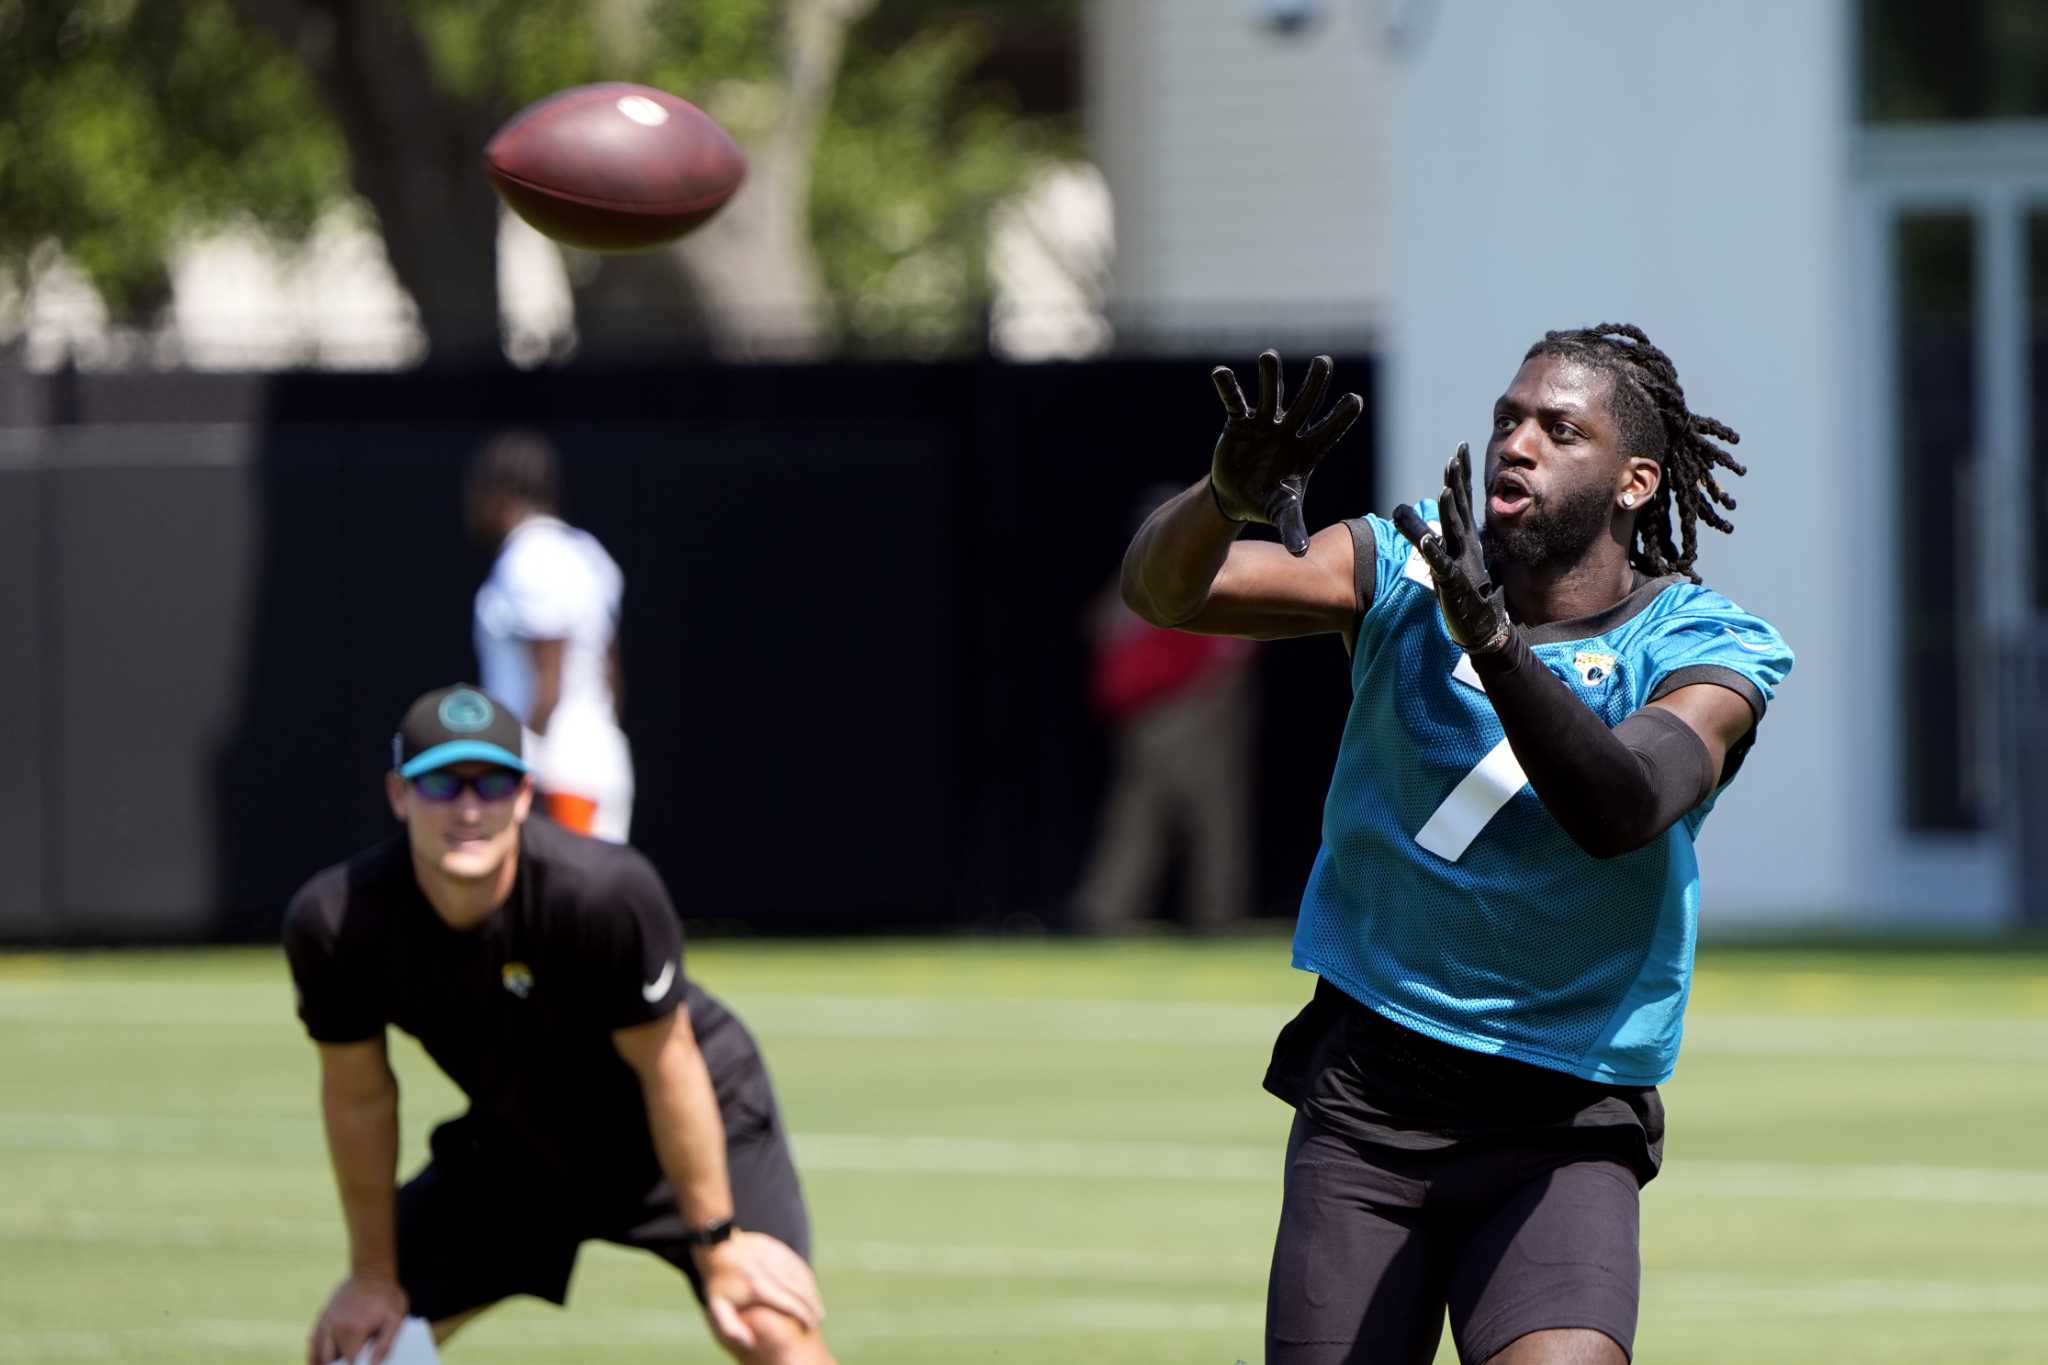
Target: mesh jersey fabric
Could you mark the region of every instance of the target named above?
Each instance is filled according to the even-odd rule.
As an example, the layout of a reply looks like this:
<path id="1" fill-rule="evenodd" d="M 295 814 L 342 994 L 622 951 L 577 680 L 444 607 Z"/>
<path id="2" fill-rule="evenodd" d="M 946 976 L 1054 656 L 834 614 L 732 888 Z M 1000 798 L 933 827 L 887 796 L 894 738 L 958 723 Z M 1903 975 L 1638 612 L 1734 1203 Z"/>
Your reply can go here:
<path id="1" fill-rule="evenodd" d="M 1306 887 L 1293 947 L 1294 966 L 1319 975 L 1383 1016 L 1440 1041 L 1612 1084 L 1653 1086 L 1668 1079 L 1675 1063 L 1690 980 L 1701 894 L 1693 839 L 1738 766 L 1731 757 L 1720 787 L 1648 846 L 1613 859 L 1597 860 L 1574 844 L 1523 779 L 1476 674 L 1444 630 L 1427 568 L 1390 521 L 1374 516 L 1355 524 L 1358 550 L 1374 554 L 1372 604 L 1362 616 L 1352 660 L 1353 697 L 1325 807 L 1322 845 Z M 1647 583 L 1624 609 L 1586 619 L 1584 637 L 1560 639 L 1554 626 L 1530 633 L 1532 651 L 1610 726 L 1677 684 L 1716 681 L 1741 693 L 1760 714 L 1792 667 L 1792 653 L 1772 626 L 1711 590 L 1674 577 Z M 1433 523 L 1435 501 L 1423 500 L 1416 510 Z"/>

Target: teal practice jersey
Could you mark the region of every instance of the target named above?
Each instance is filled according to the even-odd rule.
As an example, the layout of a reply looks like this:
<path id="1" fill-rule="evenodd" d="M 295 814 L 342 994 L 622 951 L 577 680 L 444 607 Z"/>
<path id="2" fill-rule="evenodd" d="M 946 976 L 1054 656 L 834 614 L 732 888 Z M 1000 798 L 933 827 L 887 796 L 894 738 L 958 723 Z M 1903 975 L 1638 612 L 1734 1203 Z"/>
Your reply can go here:
<path id="1" fill-rule="evenodd" d="M 1692 969 L 1701 892 L 1693 839 L 1747 752 L 1747 739 L 1726 763 L 1721 787 L 1648 846 L 1613 859 L 1596 859 L 1579 848 L 1530 789 L 1477 675 L 1444 629 L 1427 568 L 1390 521 L 1370 516 L 1352 525 L 1358 553 L 1373 556 L 1373 600 L 1361 620 L 1352 660 L 1353 698 L 1325 808 L 1322 845 L 1305 893 L 1293 950 L 1294 966 L 1317 974 L 1384 1016 L 1440 1041 L 1617 1085 L 1653 1085 L 1668 1079 L 1675 1063 Z M 1792 654 L 1773 627 L 1711 590 L 1673 576 L 1644 582 L 1619 604 L 1593 617 L 1524 630 L 1534 654 L 1611 726 L 1659 696 L 1691 683 L 1715 683 L 1743 694 L 1759 717 L 1792 666 Z M 1435 503 L 1424 500 L 1416 510 L 1434 523 Z"/>

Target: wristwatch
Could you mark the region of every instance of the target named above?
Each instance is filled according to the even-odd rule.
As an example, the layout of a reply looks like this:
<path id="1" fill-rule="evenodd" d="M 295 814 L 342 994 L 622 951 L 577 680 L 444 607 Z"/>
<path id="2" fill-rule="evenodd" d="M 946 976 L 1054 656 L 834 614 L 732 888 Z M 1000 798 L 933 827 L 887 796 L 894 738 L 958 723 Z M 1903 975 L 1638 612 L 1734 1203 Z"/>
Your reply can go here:
<path id="1" fill-rule="evenodd" d="M 681 1239 L 685 1245 L 693 1247 L 708 1247 L 727 1241 L 735 1230 L 735 1219 L 729 1215 L 697 1227 L 687 1228 Z"/>

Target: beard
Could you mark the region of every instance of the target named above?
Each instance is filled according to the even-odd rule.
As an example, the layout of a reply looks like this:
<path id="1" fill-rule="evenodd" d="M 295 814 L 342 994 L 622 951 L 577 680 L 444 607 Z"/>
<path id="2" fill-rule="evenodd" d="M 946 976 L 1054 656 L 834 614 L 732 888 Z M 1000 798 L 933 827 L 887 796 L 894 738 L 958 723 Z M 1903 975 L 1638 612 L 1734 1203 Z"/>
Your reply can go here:
<path id="1" fill-rule="evenodd" d="M 1566 491 L 1555 499 L 1534 495 L 1527 511 L 1511 525 L 1498 525 L 1489 517 L 1481 530 L 1481 545 L 1489 562 L 1533 567 L 1577 560 L 1609 528 L 1611 489 L 1602 484 L 1590 484 Z"/>

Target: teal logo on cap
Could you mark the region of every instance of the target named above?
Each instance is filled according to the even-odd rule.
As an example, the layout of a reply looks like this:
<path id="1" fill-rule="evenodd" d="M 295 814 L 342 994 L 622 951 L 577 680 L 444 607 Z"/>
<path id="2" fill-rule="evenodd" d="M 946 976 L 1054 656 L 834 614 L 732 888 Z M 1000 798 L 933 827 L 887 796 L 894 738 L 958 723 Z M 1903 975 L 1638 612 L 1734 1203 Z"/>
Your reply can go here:
<path id="1" fill-rule="evenodd" d="M 459 733 L 476 733 L 488 728 L 494 717 L 494 710 L 488 699 L 478 692 L 462 688 L 452 693 L 439 704 L 438 713 L 440 721 L 449 731 Z"/>

